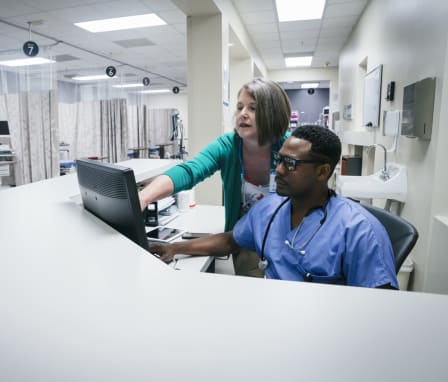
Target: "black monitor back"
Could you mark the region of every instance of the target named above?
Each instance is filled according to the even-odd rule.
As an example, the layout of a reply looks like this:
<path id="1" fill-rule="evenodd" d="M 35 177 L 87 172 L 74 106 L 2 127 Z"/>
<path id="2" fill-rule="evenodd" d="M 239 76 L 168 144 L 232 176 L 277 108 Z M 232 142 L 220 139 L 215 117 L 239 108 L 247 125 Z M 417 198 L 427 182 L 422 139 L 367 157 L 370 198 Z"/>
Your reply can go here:
<path id="1" fill-rule="evenodd" d="M 148 249 L 147 239 L 145 232 L 143 215 L 141 211 L 134 174 L 132 169 L 116 165 L 108 164 L 93 160 L 81 159 L 76 161 L 77 167 L 78 182 L 84 207 L 89 211 L 127 237 L 142 247 Z"/>
<path id="2" fill-rule="evenodd" d="M 10 134 L 9 128 L 8 121 L 0 121 L 0 136 L 9 136 Z"/>

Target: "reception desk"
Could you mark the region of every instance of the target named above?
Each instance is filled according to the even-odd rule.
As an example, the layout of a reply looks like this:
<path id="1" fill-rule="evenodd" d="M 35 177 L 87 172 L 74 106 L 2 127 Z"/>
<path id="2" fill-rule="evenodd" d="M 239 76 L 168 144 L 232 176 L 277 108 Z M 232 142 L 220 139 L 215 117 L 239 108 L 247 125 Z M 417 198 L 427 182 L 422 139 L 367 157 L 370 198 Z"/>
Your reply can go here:
<path id="1" fill-rule="evenodd" d="M 74 174 L 0 191 L 0 380 L 9 382 L 38 381 L 118 381 L 279 381 L 446 381 L 448 374 L 448 296 L 440 295 L 257 279 L 205 273 L 177 271 L 163 263 L 73 202 L 72 197 L 79 193 Z"/>

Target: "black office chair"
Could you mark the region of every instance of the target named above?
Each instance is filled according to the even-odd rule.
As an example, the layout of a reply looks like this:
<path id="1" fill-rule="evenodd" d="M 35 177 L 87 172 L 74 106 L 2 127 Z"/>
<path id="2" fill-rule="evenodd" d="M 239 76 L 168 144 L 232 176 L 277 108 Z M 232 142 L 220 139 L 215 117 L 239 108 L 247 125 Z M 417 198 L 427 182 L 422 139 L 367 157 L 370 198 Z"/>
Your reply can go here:
<path id="1" fill-rule="evenodd" d="M 418 238 L 418 233 L 415 227 L 410 223 L 404 219 L 392 213 L 380 208 L 369 205 L 361 205 L 365 208 L 381 222 L 385 228 L 391 241 L 394 253 L 395 261 L 395 268 L 398 275 L 401 266 L 413 248 Z"/>

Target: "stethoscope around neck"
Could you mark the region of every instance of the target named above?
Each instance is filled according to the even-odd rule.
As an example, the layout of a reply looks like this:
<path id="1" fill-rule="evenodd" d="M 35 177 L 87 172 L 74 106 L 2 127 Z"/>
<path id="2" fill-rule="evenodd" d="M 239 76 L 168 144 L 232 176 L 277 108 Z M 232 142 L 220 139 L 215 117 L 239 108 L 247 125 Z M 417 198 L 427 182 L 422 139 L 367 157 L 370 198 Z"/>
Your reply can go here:
<path id="1" fill-rule="evenodd" d="M 306 248 L 323 225 L 327 218 L 327 209 L 328 203 L 331 197 L 335 195 L 334 190 L 329 190 L 329 198 L 323 207 L 321 207 L 323 210 L 323 217 L 320 219 L 319 224 L 316 228 L 311 234 L 298 249 L 293 247 L 295 234 L 293 238 L 291 243 L 286 239 L 284 243 L 290 248 L 302 255 L 306 255 Z M 271 225 L 280 209 L 291 199 L 287 198 L 281 202 L 272 215 L 269 221 L 263 238 L 260 258 L 258 266 L 261 270 L 265 270 L 268 267 L 269 263 L 265 256 L 265 246 Z M 300 226 L 299 224 L 298 230 L 300 230 Z"/>

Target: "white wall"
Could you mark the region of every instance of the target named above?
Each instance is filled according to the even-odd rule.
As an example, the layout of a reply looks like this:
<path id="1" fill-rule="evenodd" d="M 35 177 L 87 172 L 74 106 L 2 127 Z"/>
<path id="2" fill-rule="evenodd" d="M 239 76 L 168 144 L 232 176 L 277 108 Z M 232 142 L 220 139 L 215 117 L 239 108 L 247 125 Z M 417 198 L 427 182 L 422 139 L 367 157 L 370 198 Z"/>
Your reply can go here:
<path id="1" fill-rule="evenodd" d="M 448 178 L 446 175 L 446 163 L 448 163 L 448 151 L 446 147 L 448 140 L 448 129 L 444 126 L 444 122 L 448 120 L 448 108 L 442 106 L 440 114 L 440 127 L 438 133 L 438 140 L 436 144 L 435 164 L 434 168 L 435 176 L 431 195 L 432 199 L 432 213 L 433 217 L 429 242 L 429 253 L 425 276 L 425 290 L 440 293 L 448 294 L 448 258 L 447 254 L 448 242 L 448 205 L 446 191 L 448 188 Z M 441 84 L 442 90 L 441 105 L 446 105 L 448 100 L 448 67 L 448 42 L 447 45 L 443 83 Z"/>
<path id="2" fill-rule="evenodd" d="M 226 0 L 214 0 L 214 2 L 219 9 L 225 17 L 232 29 L 235 34 L 243 47 L 248 52 L 259 72 L 258 77 L 265 77 L 267 73 L 265 65 L 246 30 L 240 18 L 233 5 L 230 1 Z"/>
<path id="3" fill-rule="evenodd" d="M 448 71 L 445 64 L 446 56 L 448 2 L 444 0 L 372 0 L 369 4 L 341 54 L 339 62 L 339 108 L 342 112 L 344 104 L 353 104 L 354 115 L 352 121 L 343 121 L 344 128 L 350 129 L 361 128 L 362 114 L 362 93 L 360 83 L 362 71 L 359 65 L 367 59 L 367 72 L 378 65 L 383 63 L 382 97 L 381 116 L 384 110 L 402 109 L 403 87 L 426 77 L 436 77 L 436 98 L 434 112 L 432 139 L 428 141 L 400 137 L 398 153 L 392 155 L 389 160 L 408 165 L 408 198 L 401 215 L 414 223 L 421 235 L 412 254 L 415 264 L 413 290 L 429 290 L 425 276 L 425 271 L 430 257 L 429 248 L 431 240 L 433 216 L 441 213 L 446 214 L 448 209 L 446 196 L 440 197 L 441 187 L 446 187 L 446 182 L 438 180 L 446 177 L 445 167 L 440 165 L 442 160 L 446 164 L 448 154 L 444 144 L 438 144 L 440 138 L 446 137 L 444 122 L 447 116 L 442 107 L 448 100 L 447 90 L 442 93 L 444 79 Z M 386 86 L 389 81 L 396 81 L 396 93 L 394 102 L 384 101 Z M 376 141 L 389 146 L 390 142 L 379 134 L 376 134 Z M 379 169 L 381 163 L 378 159 L 375 164 L 375 170 Z M 448 276 L 448 269 L 444 274 Z"/>

